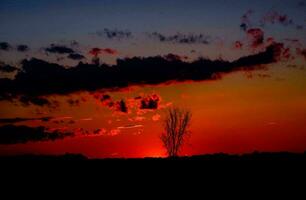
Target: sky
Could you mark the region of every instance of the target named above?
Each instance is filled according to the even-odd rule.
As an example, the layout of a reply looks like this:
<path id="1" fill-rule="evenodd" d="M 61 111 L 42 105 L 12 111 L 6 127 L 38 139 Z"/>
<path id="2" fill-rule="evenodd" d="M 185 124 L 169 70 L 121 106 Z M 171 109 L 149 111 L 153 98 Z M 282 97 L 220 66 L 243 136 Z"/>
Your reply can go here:
<path id="1" fill-rule="evenodd" d="M 191 155 L 217 153 L 247 153 L 255 151 L 281 151 L 304 152 L 306 148 L 306 95 L 305 91 L 306 59 L 306 0 L 260 0 L 256 1 L 238 0 L 234 1 L 224 0 L 207 1 L 193 0 L 159 0 L 151 1 L 129 0 L 49 0 L 0 0 L 0 155 L 81 153 L 91 158 L 122 157 L 152 157 L 165 156 L 166 152 L 160 140 L 166 110 L 172 107 L 180 107 L 191 111 L 192 117 L 190 129 L 191 133 L 181 151 L 181 155 Z"/>

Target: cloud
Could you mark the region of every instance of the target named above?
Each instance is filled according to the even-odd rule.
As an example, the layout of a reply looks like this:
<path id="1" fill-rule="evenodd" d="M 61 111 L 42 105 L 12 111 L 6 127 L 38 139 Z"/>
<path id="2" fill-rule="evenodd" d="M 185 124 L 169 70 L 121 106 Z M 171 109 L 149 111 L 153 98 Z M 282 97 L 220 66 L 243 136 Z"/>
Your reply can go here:
<path id="1" fill-rule="evenodd" d="M 0 42 L 0 50 L 7 51 L 8 51 L 12 48 L 10 44 L 6 42 Z"/>
<path id="2" fill-rule="evenodd" d="M 161 97 L 155 94 L 152 95 L 147 97 L 142 98 L 141 101 L 140 105 L 140 109 L 158 109 L 159 103 L 161 98 L 159 98 Z"/>
<path id="3" fill-rule="evenodd" d="M 10 73 L 13 72 L 20 70 L 19 69 L 10 65 L 8 65 L 0 61 L 0 72 Z"/>
<path id="4" fill-rule="evenodd" d="M 159 121 L 161 117 L 161 115 L 157 114 L 156 114 L 152 116 L 152 120 L 155 121 Z"/>
<path id="5" fill-rule="evenodd" d="M 100 100 L 103 102 L 111 99 L 111 96 L 107 94 L 103 94 Z"/>
<path id="6" fill-rule="evenodd" d="M 20 98 L 23 102 L 27 102 L 40 105 L 48 105 L 50 101 L 46 100 L 45 96 L 56 94 L 67 94 L 79 91 L 87 91 L 92 92 L 100 89 L 109 90 L 124 88 L 134 85 L 152 84 L 150 85 L 165 83 L 170 81 L 175 82 L 185 81 L 214 80 L 221 78 L 225 74 L 238 71 L 262 69 L 262 65 L 277 62 L 279 58 L 284 50 L 283 45 L 279 43 L 273 43 L 261 52 L 251 55 L 243 57 L 231 62 L 222 60 L 213 60 L 201 58 L 192 62 L 176 61 L 168 60 L 161 56 L 149 57 L 143 58 L 139 57 L 120 59 L 117 60 L 117 64 L 112 66 L 106 65 L 95 65 L 80 63 L 74 67 L 67 68 L 63 66 L 36 59 L 24 60 L 22 63 L 22 70 L 18 72 L 14 79 L 0 79 L 0 99 L 5 100 Z M 124 102 L 120 104 L 121 110 L 125 111 Z M 35 97 L 41 97 L 36 100 Z"/>
<path id="7" fill-rule="evenodd" d="M 67 102 L 70 106 L 80 106 L 81 101 L 78 99 L 68 99 Z"/>
<path id="8" fill-rule="evenodd" d="M 20 95 L 10 94 L 5 94 L 1 96 L 0 97 L 0 101 L 3 100 L 7 100 L 16 103 L 16 101 L 21 103 L 21 107 L 22 106 L 26 107 L 31 105 L 43 107 L 44 106 L 49 107 L 47 108 L 53 109 L 57 108 L 59 106 L 59 102 L 55 100 L 51 101 L 46 97 L 41 96 L 37 95 L 32 95 L 24 94 Z"/>
<path id="9" fill-rule="evenodd" d="M 256 48 L 263 44 L 264 40 L 264 33 L 262 29 L 258 28 L 247 29 L 247 34 L 251 41 L 251 46 L 254 48 Z"/>
<path id="10" fill-rule="evenodd" d="M 0 127 L 0 144 L 4 145 L 13 144 L 22 144 L 30 142 L 54 141 L 56 140 L 63 139 L 67 137 L 73 137 L 74 135 L 73 133 L 67 132 L 62 132 L 58 130 L 52 131 L 48 131 L 47 128 L 43 127 L 34 127 L 22 126 L 6 125 Z"/>
<path id="11" fill-rule="evenodd" d="M 46 106 L 44 105 L 50 106 L 51 104 L 51 103 L 48 99 L 41 97 L 34 96 L 22 95 L 21 97 L 20 95 L 19 101 L 25 106 L 29 106 L 31 104 L 41 106 Z"/>
<path id="12" fill-rule="evenodd" d="M 114 55 L 118 54 L 118 51 L 114 49 L 108 48 L 102 49 L 104 48 L 99 48 L 95 47 L 97 48 L 93 48 L 89 51 L 89 55 L 90 54 L 95 57 L 99 56 L 99 55 L 104 53 L 105 54 Z"/>
<path id="13" fill-rule="evenodd" d="M 100 48 L 93 48 L 89 51 L 89 55 L 90 53 L 91 55 L 97 57 L 100 53 L 101 55 L 101 51 L 102 52 Z"/>
<path id="14" fill-rule="evenodd" d="M 82 55 L 77 53 L 70 53 L 68 56 L 69 59 L 76 60 L 82 60 L 86 58 Z"/>
<path id="15" fill-rule="evenodd" d="M 190 58 L 187 56 L 182 56 L 175 54 L 170 53 L 170 54 L 165 55 L 164 58 L 170 61 L 182 61 L 187 60 Z"/>
<path id="16" fill-rule="evenodd" d="M 151 33 L 147 33 L 147 34 L 150 38 L 159 40 L 161 42 L 166 42 L 184 44 L 210 44 L 211 42 L 211 37 L 203 34 L 193 34 L 195 33 L 185 34 L 179 33 L 172 35 L 165 35 L 161 33 L 155 32 Z"/>
<path id="17" fill-rule="evenodd" d="M 17 47 L 17 51 L 22 52 L 27 52 L 29 49 L 30 48 L 26 45 L 20 44 L 22 45 L 18 45 Z"/>
<path id="18" fill-rule="evenodd" d="M 100 105 L 105 106 L 109 108 L 116 110 L 114 111 L 119 111 L 121 110 L 120 105 L 120 103 L 115 101 L 115 100 L 112 99 L 110 95 L 101 93 L 99 92 L 95 92 L 94 91 L 93 96 L 97 101 L 97 104 Z M 122 103 L 122 104 L 124 108 L 124 104 L 126 107 L 125 101 L 122 101 L 125 103 Z M 127 109 L 123 109 L 124 112 Z"/>
<path id="19" fill-rule="evenodd" d="M 234 43 L 234 47 L 237 49 L 242 49 L 243 47 L 243 43 L 241 41 L 237 41 Z"/>
<path id="20" fill-rule="evenodd" d="M 114 39 L 120 40 L 125 39 L 129 39 L 133 37 L 132 33 L 128 30 L 124 30 L 112 29 L 105 28 L 104 30 L 100 31 L 98 31 L 95 33 L 94 34 L 100 37 L 102 37 L 113 40 Z"/>
<path id="21" fill-rule="evenodd" d="M 124 113 L 128 113 L 128 108 L 125 101 L 123 100 L 116 102 L 115 106 L 117 111 L 123 112 Z"/>
<path id="22" fill-rule="evenodd" d="M 10 124 L 22 122 L 31 121 L 37 121 L 35 120 L 46 122 L 50 121 L 53 118 L 51 117 L 43 117 L 41 118 L 0 118 L 0 123 L 5 123 L 5 124 L 9 123 Z"/>
<path id="23" fill-rule="evenodd" d="M 103 52 L 107 54 L 114 55 L 118 54 L 117 50 L 109 48 L 104 48 L 106 49 L 102 49 L 102 53 Z"/>
<path id="24" fill-rule="evenodd" d="M 304 26 L 302 25 L 296 25 L 296 29 L 299 30 L 303 30 L 304 28 Z"/>
<path id="25" fill-rule="evenodd" d="M 298 2 L 298 6 L 301 7 L 306 7 L 306 1 L 304 0 L 302 0 Z"/>
<path id="26" fill-rule="evenodd" d="M 296 50 L 298 55 L 299 55 L 305 58 L 306 60 L 306 49 L 297 48 Z"/>
<path id="27" fill-rule="evenodd" d="M 90 118 L 83 118 L 81 119 L 77 120 L 79 121 L 92 121 L 94 119 Z"/>
<path id="28" fill-rule="evenodd" d="M 240 26 L 241 30 L 246 31 L 254 27 L 265 27 L 269 25 L 276 25 L 289 26 L 293 27 L 297 30 L 303 30 L 305 26 L 298 24 L 296 24 L 287 14 L 279 12 L 274 10 L 270 10 L 270 11 L 265 13 L 257 18 L 253 18 L 253 16 L 255 12 L 252 10 L 248 10 L 241 18 L 241 22 Z"/>
<path id="29" fill-rule="evenodd" d="M 249 10 L 244 14 L 243 14 L 241 18 L 241 22 L 240 26 L 241 30 L 246 31 L 247 31 L 247 28 L 248 30 L 251 25 L 252 27 L 251 18 L 251 17 L 254 13 L 254 11 L 250 9 L 251 10 Z"/>
<path id="30" fill-rule="evenodd" d="M 75 52 L 74 50 L 68 47 L 61 45 L 59 45 L 51 44 L 50 47 L 46 48 L 45 49 L 46 52 L 49 53 L 65 54 L 74 54 Z"/>
<path id="31" fill-rule="evenodd" d="M 282 14 L 276 11 L 271 11 L 269 12 L 268 12 L 261 18 L 260 23 L 264 26 L 268 24 L 280 24 L 285 26 L 292 25 L 294 24 L 293 20 L 289 18 L 286 14 Z"/>
<path id="32" fill-rule="evenodd" d="M 129 125 L 125 126 L 117 127 L 119 129 L 128 129 L 141 128 L 144 126 L 142 125 Z"/>
<path id="33" fill-rule="evenodd" d="M 116 136 L 120 134 L 121 133 L 120 129 L 113 129 L 107 134 L 110 136 Z"/>
<path id="34" fill-rule="evenodd" d="M 285 38 L 283 41 L 290 44 L 285 47 L 285 43 L 277 43 L 273 37 L 269 37 L 265 40 L 265 35 L 263 30 L 259 28 L 251 28 L 246 31 L 247 36 L 249 44 L 248 44 L 251 49 L 256 51 L 261 50 L 265 48 L 274 47 L 275 54 L 274 55 L 276 61 L 282 61 L 280 60 L 286 61 L 294 59 L 294 57 L 291 49 L 295 46 L 301 46 L 299 40 L 295 39 L 291 39 Z M 235 49 L 241 49 L 246 45 L 240 41 L 236 41 L 234 45 Z"/>
<path id="35" fill-rule="evenodd" d="M 102 128 L 101 128 L 94 130 L 93 134 L 96 135 L 105 135 L 107 133 L 106 129 Z"/>

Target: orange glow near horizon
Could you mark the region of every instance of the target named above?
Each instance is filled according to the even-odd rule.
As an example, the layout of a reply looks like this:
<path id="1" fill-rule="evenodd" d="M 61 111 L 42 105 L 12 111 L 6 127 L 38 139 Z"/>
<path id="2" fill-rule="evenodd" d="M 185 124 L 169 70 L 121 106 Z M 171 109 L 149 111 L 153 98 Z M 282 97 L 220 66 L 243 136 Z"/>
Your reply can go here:
<path id="1" fill-rule="evenodd" d="M 58 117 L 47 122 L 33 121 L 18 123 L 16 125 L 39 126 L 58 129 L 62 128 L 75 131 L 82 128 L 91 132 L 99 128 L 101 134 L 88 136 L 84 135 L 51 142 L 32 142 L 24 144 L 8 145 L 0 145 L 0 155 L 15 154 L 51 154 L 80 153 L 92 158 L 119 157 L 165 157 L 166 153 L 159 138 L 162 131 L 162 123 L 165 109 L 172 105 L 187 108 L 192 111 L 191 137 L 187 139 L 185 146 L 182 150 L 181 155 L 191 155 L 222 152 L 227 153 L 246 153 L 256 151 L 283 151 L 302 152 L 306 150 L 306 128 L 305 124 L 306 114 L 305 71 L 286 68 L 282 71 L 276 70 L 279 66 L 275 65 L 267 72 L 273 76 L 269 78 L 262 78 L 255 76 L 251 79 L 246 78 L 241 72 L 231 74 L 218 81 L 190 82 L 166 85 L 140 87 L 136 87 L 121 91 L 108 93 L 114 101 L 125 100 L 129 109 L 129 113 L 121 113 L 99 102 L 88 92 L 78 93 L 67 96 L 57 96 L 49 97 L 58 100 L 61 108 L 50 109 L 46 108 L 15 106 L 7 102 L 1 102 L 1 118 L 8 118 L 17 117 L 31 118 L 47 116 Z M 157 94 L 162 98 L 158 110 L 140 110 L 135 97 L 152 95 Z M 86 99 L 78 105 L 71 106 L 66 101 L 70 99 Z"/>

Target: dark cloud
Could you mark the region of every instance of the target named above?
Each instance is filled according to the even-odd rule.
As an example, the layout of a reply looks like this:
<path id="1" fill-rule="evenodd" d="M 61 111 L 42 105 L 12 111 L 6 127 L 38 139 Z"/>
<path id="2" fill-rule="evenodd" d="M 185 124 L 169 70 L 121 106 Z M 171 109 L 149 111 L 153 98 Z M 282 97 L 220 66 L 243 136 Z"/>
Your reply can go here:
<path id="1" fill-rule="evenodd" d="M 257 18 L 253 18 L 254 11 L 250 10 L 249 9 L 241 18 L 241 22 L 240 26 L 241 30 L 246 31 L 249 29 L 260 26 L 261 27 L 265 27 L 269 25 L 274 25 L 276 24 L 284 26 L 289 26 L 293 27 L 298 30 L 302 30 L 304 29 L 303 25 L 297 24 L 286 14 L 273 10 L 271 10 L 268 12 L 259 17 L 259 21 Z"/>
<path id="2" fill-rule="evenodd" d="M 175 54 L 170 54 L 172 53 L 165 55 L 164 58 L 170 61 L 182 61 L 187 60 L 190 58 L 187 56 L 182 56 Z"/>
<path id="3" fill-rule="evenodd" d="M 33 96 L 24 95 L 20 96 L 19 100 L 24 106 L 28 106 L 32 104 L 34 105 L 43 106 L 47 106 L 45 105 L 50 106 L 51 104 L 51 103 L 48 99 L 41 97 Z"/>
<path id="4" fill-rule="evenodd" d="M 149 33 L 147 34 L 150 38 L 159 40 L 161 42 L 166 42 L 184 44 L 210 44 L 211 42 L 211 37 L 203 34 L 192 34 L 194 33 L 186 34 L 179 33 L 172 35 L 166 35 L 156 32 L 152 32 L 154 33 Z"/>
<path id="5" fill-rule="evenodd" d="M 99 55 L 103 54 L 112 55 L 117 55 L 118 53 L 118 51 L 114 49 L 108 48 L 103 48 L 105 49 L 96 47 L 94 48 L 92 48 L 89 52 L 89 54 L 93 56 L 92 59 L 92 64 L 97 65 L 97 66 L 100 65 L 100 60 Z"/>
<path id="6" fill-rule="evenodd" d="M 95 34 L 100 37 L 103 37 L 109 39 L 115 39 L 119 40 L 124 39 L 128 39 L 133 37 L 132 33 L 128 30 L 109 29 L 105 28 L 105 29 L 101 31 L 97 31 Z"/>
<path id="7" fill-rule="evenodd" d="M 299 30 L 303 30 L 304 28 L 304 26 L 302 25 L 296 25 L 296 29 Z"/>
<path id="8" fill-rule="evenodd" d="M 70 106 L 80 106 L 81 101 L 78 99 L 68 99 L 67 102 Z"/>
<path id="9" fill-rule="evenodd" d="M 111 96 L 107 94 L 103 94 L 101 98 L 99 99 L 103 102 L 111 99 Z"/>
<path id="10" fill-rule="evenodd" d="M 306 49 L 297 48 L 296 50 L 298 55 L 299 55 L 305 58 L 306 60 Z"/>
<path id="11" fill-rule="evenodd" d="M 25 103 L 30 103 L 40 105 L 47 105 L 51 103 L 44 96 L 55 94 L 67 94 L 79 91 L 95 91 L 99 89 L 112 90 L 127 87 L 131 85 L 154 84 L 159 84 L 171 81 L 184 81 L 191 80 L 195 81 L 204 80 L 213 80 L 221 77 L 225 74 L 241 70 L 255 70 L 265 64 L 276 62 L 284 50 L 283 45 L 278 43 L 273 43 L 263 51 L 254 55 L 246 56 L 232 62 L 221 60 L 199 59 L 192 62 L 187 62 L 179 60 L 170 60 L 160 56 L 143 58 L 139 57 L 120 59 L 117 60 L 117 64 L 112 66 L 106 65 L 96 65 L 80 63 L 74 67 L 67 68 L 63 66 L 36 59 L 26 60 L 22 61 L 22 70 L 17 74 L 13 80 L 7 79 L 0 79 L 0 99 L 5 100 L 21 97 L 20 100 Z"/>
<path id="12" fill-rule="evenodd" d="M 62 132 L 57 130 L 55 131 L 49 131 L 44 127 L 34 127 L 22 126 L 6 125 L 0 127 L 0 144 L 6 144 L 4 145 L 13 144 L 22 144 L 30 142 L 52 141 L 58 140 L 59 139 L 63 139 L 66 137 L 70 137 L 74 136 L 74 133 L 66 132 Z"/>
<path id="13" fill-rule="evenodd" d="M 29 49 L 30 48 L 26 45 L 18 45 L 17 47 L 17 51 L 22 52 L 27 52 Z"/>
<path id="14" fill-rule="evenodd" d="M 299 8 L 300 7 L 306 7 L 306 1 L 304 0 L 300 1 L 298 3 Z"/>
<path id="15" fill-rule="evenodd" d="M 75 52 L 74 50 L 68 47 L 61 45 L 59 45 L 51 44 L 50 47 L 46 48 L 45 49 L 46 52 L 49 53 L 65 54 L 74 54 Z"/>
<path id="16" fill-rule="evenodd" d="M 271 11 L 267 13 L 261 18 L 260 23 L 264 26 L 268 24 L 280 24 L 286 26 L 295 24 L 294 23 L 292 19 L 291 19 L 285 14 L 280 13 L 276 11 Z"/>
<path id="17" fill-rule="evenodd" d="M 81 60 L 86 58 L 82 55 L 77 53 L 72 53 L 68 55 L 68 58 L 74 60 Z"/>
<path id="18" fill-rule="evenodd" d="M 0 42 L 0 50 L 7 51 L 8 51 L 12 48 L 10 44 L 6 42 Z"/>
<path id="19" fill-rule="evenodd" d="M 141 99 L 140 109 L 157 109 L 159 104 L 160 98 L 158 95 L 154 94 L 152 95 Z"/>
<path id="20" fill-rule="evenodd" d="M 8 65 L 0 61 L 0 72 L 4 72 L 8 73 L 18 71 L 19 69 L 10 65 Z"/>
<path id="21" fill-rule="evenodd" d="M 47 122 L 51 120 L 53 118 L 51 117 L 44 117 L 40 118 L 0 118 L 0 123 L 4 123 L 5 124 L 9 123 L 10 124 L 29 121 L 34 121 L 38 120 L 40 121 Z"/>
<path id="22" fill-rule="evenodd" d="M 122 113 L 127 113 L 128 112 L 128 108 L 125 101 L 123 100 L 120 101 L 116 103 L 116 107 L 117 111 L 124 112 Z"/>
<path id="23" fill-rule="evenodd" d="M 264 33 L 262 29 L 258 28 L 254 28 L 247 30 L 247 34 L 251 40 L 251 46 L 254 48 L 256 48 L 263 44 L 264 40 Z"/>
<path id="24" fill-rule="evenodd" d="M 248 25 L 244 23 L 242 23 L 241 25 L 240 23 L 240 28 L 242 31 L 246 31 L 248 29 Z"/>
<path id="25" fill-rule="evenodd" d="M 59 106 L 59 102 L 55 100 L 48 100 L 47 97 L 43 97 L 39 95 L 35 95 L 23 94 L 18 95 L 11 93 L 8 94 L 0 95 L 0 101 L 3 100 L 5 100 L 10 101 L 15 103 L 19 102 L 21 105 L 22 106 L 26 107 L 31 105 L 43 107 L 47 107 L 51 109 L 54 109 L 58 107 Z M 0 81 L 1 83 L 1 78 Z"/>
<path id="26" fill-rule="evenodd" d="M 241 22 L 240 26 L 241 30 L 246 31 L 252 26 L 251 19 L 251 18 L 254 13 L 254 11 L 250 9 L 251 10 L 249 10 L 244 14 L 243 14 L 241 18 Z"/>

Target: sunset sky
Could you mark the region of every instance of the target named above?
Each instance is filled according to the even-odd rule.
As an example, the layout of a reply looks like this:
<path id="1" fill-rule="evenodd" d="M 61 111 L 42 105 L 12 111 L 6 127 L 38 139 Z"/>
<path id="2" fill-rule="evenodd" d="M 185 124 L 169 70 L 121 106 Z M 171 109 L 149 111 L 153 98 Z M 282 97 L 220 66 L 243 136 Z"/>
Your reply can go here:
<path id="1" fill-rule="evenodd" d="M 192 111 L 191 132 L 180 155 L 192 155 L 218 153 L 247 153 L 255 151 L 264 151 L 275 152 L 279 151 L 302 152 L 306 149 L 306 0 L 300 0 L 157 0 L 153 1 L 133 0 L 0 0 L 0 155 L 35 154 L 58 155 L 68 153 L 80 153 L 92 158 L 123 157 L 152 157 L 167 156 L 159 137 L 163 131 L 163 122 L 166 110 L 174 106 Z"/>

